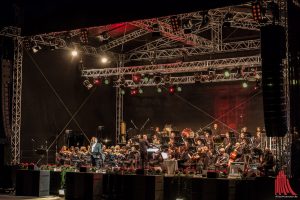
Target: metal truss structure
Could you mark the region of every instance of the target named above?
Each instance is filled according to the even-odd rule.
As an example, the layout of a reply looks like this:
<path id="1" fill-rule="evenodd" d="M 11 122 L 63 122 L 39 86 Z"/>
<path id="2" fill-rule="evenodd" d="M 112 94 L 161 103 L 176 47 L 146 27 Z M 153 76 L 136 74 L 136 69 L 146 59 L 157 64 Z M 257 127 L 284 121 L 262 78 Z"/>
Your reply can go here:
<path id="1" fill-rule="evenodd" d="M 121 138 L 121 124 L 123 121 L 123 98 L 122 89 L 120 87 L 116 87 L 116 121 L 115 126 L 116 124 L 116 130 L 115 141 L 116 143 L 120 143 L 122 141 Z M 122 66 L 123 68 L 124 62 L 124 56 L 119 56 L 118 68 L 121 69 Z M 119 78 L 121 78 L 121 75 L 119 75 Z"/>
<path id="2" fill-rule="evenodd" d="M 114 84 L 115 87 L 119 87 L 124 86 L 132 88 L 144 87 L 153 86 L 174 85 L 182 85 L 186 84 L 203 83 L 224 82 L 229 81 L 253 81 L 260 80 L 262 73 L 261 71 L 252 70 L 254 71 L 249 70 L 251 71 L 244 72 L 242 76 L 237 71 L 233 72 L 230 73 L 228 77 L 226 77 L 224 73 L 218 73 L 213 75 L 213 77 L 209 74 L 196 74 L 192 76 L 186 76 L 168 77 L 167 81 L 163 79 L 163 76 L 158 82 L 153 79 L 151 79 L 148 81 L 143 80 L 139 83 L 138 84 L 134 82 L 131 80 L 125 80 L 124 82 L 120 81 L 116 81 Z"/>
<path id="3" fill-rule="evenodd" d="M 23 48 L 22 39 L 19 37 L 15 38 L 14 39 L 14 56 L 13 77 L 13 91 L 12 112 L 12 131 L 11 140 L 12 162 L 14 164 L 16 164 L 20 162 L 20 144 L 21 122 L 21 113 L 22 81 L 22 72 L 23 52 Z M 18 35 L 22 34 L 21 33 L 21 29 L 18 30 Z"/>
<path id="4" fill-rule="evenodd" d="M 272 23 L 272 15 L 268 11 L 264 16 L 264 23 L 260 22 L 254 21 L 251 11 L 251 4 L 233 7 L 229 7 L 214 9 L 204 12 L 203 11 L 187 13 L 176 15 L 180 20 L 189 20 L 193 21 L 190 33 L 185 33 L 183 29 L 174 32 L 170 20 L 170 16 L 152 19 L 140 20 L 124 23 L 122 25 L 133 25 L 136 29 L 127 32 L 125 27 L 124 34 L 98 46 L 83 45 L 76 41 L 67 41 L 66 36 L 66 32 L 51 33 L 32 36 L 21 38 L 19 31 L 11 27 L 8 27 L 0 31 L 0 35 L 4 35 L 16 38 L 14 69 L 14 91 L 13 114 L 14 118 L 12 127 L 14 138 L 12 141 L 14 162 L 18 162 L 20 154 L 19 144 L 21 112 L 22 66 L 22 39 L 34 44 L 53 47 L 56 49 L 76 49 L 83 54 L 96 56 L 104 54 L 111 56 L 118 60 L 118 64 L 114 68 L 91 69 L 82 70 L 82 77 L 93 78 L 115 76 L 120 77 L 137 73 L 144 74 L 169 74 L 173 84 L 188 84 L 197 82 L 199 77 L 187 75 L 184 73 L 191 73 L 204 72 L 210 70 L 216 70 L 240 68 L 255 68 L 260 67 L 261 61 L 259 53 L 260 47 L 259 32 L 261 26 Z M 120 124 L 123 119 L 123 97 L 120 89 L 121 83 L 117 81 L 114 83 L 117 88 L 116 92 L 116 142 L 119 142 L 120 128 Z M 241 78 L 235 72 L 231 73 L 229 77 L 225 77 L 220 73 L 216 73 L 212 81 L 208 75 L 201 74 L 201 82 L 230 81 L 248 79 L 253 79 L 254 71 L 246 72 Z M 128 52 L 116 47 L 126 44 L 155 31 L 153 26 L 157 24 L 162 37 L 154 40 L 153 38 L 143 44 L 139 43 L 140 46 L 134 46 Z M 227 41 L 229 36 L 224 37 L 224 21 L 229 20 L 231 28 L 245 30 L 252 34 L 256 33 L 255 37 L 247 37 L 240 39 Z M 182 61 L 174 63 L 174 58 L 185 58 L 183 57 L 194 58 L 195 61 L 187 62 Z M 282 13 L 286 11 L 284 0 L 278 0 Z M 68 31 L 73 38 L 80 34 L 80 30 Z M 154 82 L 143 82 L 138 86 L 154 86 Z M 136 87 L 131 80 L 125 80 L 127 87 Z M 110 31 L 108 26 L 98 28 L 104 32 Z M 221 54 L 223 55 L 213 60 L 209 55 Z M 287 28 L 285 18 L 279 22 L 284 24 Z M 255 69 L 256 75 L 261 76 L 261 72 Z M 156 64 L 147 65 L 154 60 Z M 224 19 L 230 13 L 230 19 Z M 238 55 L 232 54 L 235 52 L 243 53 Z M 133 64 L 130 62 L 139 62 L 139 64 Z M 199 60 L 199 56 L 206 57 Z M 174 76 L 174 74 L 180 74 L 180 76 Z M 282 15 L 286 18 L 286 13 Z M 164 62 L 169 59 L 169 63 Z"/>
<path id="5" fill-rule="evenodd" d="M 12 115 L 11 148 L 12 164 L 16 164 L 20 162 L 20 143 L 21 121 L 21 108 L 22 86 L 22 73 L 23 51 L 23 43 L 21 35 L 21 29 L 14 27 L 6 27 L 0 31 L 0 36 L 11 37 L 14 41 L 14 50 L 13 73 L 13 88 L 12 111 Z"/>
<path id="6" fill-rule="evenodd" d="M 260 41 L 261 40 L 258 39 L 254 40 L 249 40 L 233 42 L 223 43 L 219 46 L 219 45 L 216 46 L 217 50 L 204 48 L 201 46 L 192 47 L 178 48 L 164 49 L 153 51 L 137 51 L 126 55 L 126 61 L 139 61 L 143 60 L 160 59 L 166 59 L 179 57 L 186 56 L 191 56 L 208 54 L 217 53 L 215 52 L 222 53 L 226 53 L 238 51 L 259 50 L 260 50 Z"/>
<path id="7" fill-rule="evenodd" d="M 207 60 L 188 62 L 183 62 L 167 64 L 148 65 L 140 66 L 136 66 L 117 68 L 92 69 L 82 71 L 82 77 L 89 77 L 93 78 L 102 77 L 114 76 L 123 75 L 130 75 L 138 73 L 142 74 L 157 73 L 165 74 L 180 73 L 196 72 L 201 71 L 206 71 L 210 69 L 219 69 L 239 67 L 248 66 L 260 66 L 261 62 L 260 56 L 249 56 L 245 57 L 229 58 L 223 59 Z"/>

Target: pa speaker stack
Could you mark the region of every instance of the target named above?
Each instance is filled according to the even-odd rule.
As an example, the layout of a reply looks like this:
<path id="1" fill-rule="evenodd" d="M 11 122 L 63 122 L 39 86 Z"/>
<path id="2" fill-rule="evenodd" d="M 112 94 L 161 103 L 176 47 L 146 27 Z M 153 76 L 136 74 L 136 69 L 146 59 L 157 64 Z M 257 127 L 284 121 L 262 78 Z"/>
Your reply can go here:
<path id="1" fill-rule="evenodd" d="M 284 69 L 283 60 L 286 56 L 286 40 L 285 31 L 284 27 L 277 25 L 268 25 L 261 28 L 261 47 L 262 69 L 262 82 L 263 94 L 264 116 L 266 133 L 268 137 L 275 137 L 273 136 L 282 137 L 286 135 L 287 129 L 287 124 L 286 107 L 285 96 L 284 73 Z"/>

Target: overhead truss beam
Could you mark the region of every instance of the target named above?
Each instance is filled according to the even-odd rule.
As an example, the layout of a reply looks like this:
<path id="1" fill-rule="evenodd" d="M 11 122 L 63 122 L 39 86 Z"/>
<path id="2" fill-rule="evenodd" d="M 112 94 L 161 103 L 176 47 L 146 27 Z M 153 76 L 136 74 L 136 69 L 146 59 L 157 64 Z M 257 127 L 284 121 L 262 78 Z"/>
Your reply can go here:
<path id="1" fill-rule="evenodd" d="M 260 48 L 260 40 L 259 39 L 255 40 L 250 40 L 234 42 L 222 43 L 222 44 L 219 48 L 219 50 L 202 48 L 201 46 L 193 47 L 177 48 L 167 49 L 152 51 L 140 51 L 136 52 L 126 55 L 126 62 L 131 61 L 138 61 L 154 59 L 166 59 L 187 56 L 203 55 L 205 54 L 218 52 L 219 53 L 226 53 L 238 51 L 257 50 L 261 49 Z"/>
<path id="2" fill-rule="evenodd" d="M 167 64 L 148 65 L 117 68 L 94 69 L 84 70 L 82 72 L 82 77 L 104 77 L 122 75 L 126 75 L 138 73 L 160 73 L 165 74 L 190 72 L 205 71 L 211 68 L 217 69 L 220 68 L 233 67 L 250 66 L 260 66 L 261 60 L 260 56 L 258 55 L 256 56 L 241 57 L 233 58 L 219 59 L 211 60 L 207 60 L 188 62 L 183 62 Z"/>
<path id="3" fill-rule="evenodd" d="M 181 85 L 185 84 L 204 83 L 220 82 L 237 81 L 254 81 L 259 80 L 262 74 L 262 72 L 261 71 L 253 70 L 254 71 L 244 72 L 242 77 L 238 72 L 231 72 L 229 76 L 230 77 L 225 77 L 224 73 L 215 74 L 215 75 L 213 79 L 208 75 L 200 75 L 186 76 L 170 77 L 168 81 L 167 82 L 162 79 L 158 82 L 151 79 L 148 81 L 146 81 L 142 80 L 139 84 L 135 83 L 131 80 L 125 80 L 125 82 L 116 81 L 114 84 L 115 87 L 120 87 L 122 86 L 131 88 L 146 87 L 156 86 L 173 85 Z"/>

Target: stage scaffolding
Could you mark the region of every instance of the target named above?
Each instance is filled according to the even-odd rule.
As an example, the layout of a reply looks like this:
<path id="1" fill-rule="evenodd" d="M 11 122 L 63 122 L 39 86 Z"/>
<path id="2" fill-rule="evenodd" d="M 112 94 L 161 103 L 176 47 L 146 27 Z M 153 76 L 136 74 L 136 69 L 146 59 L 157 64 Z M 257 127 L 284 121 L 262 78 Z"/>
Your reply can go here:
<path id="1" fill-rule="evenodd" d="M 21 29 L 14 27 L 6 27 L 0 30 L 0 36 L 12 37 L 14 41 L 13 94 L 12 119 L 11 151 L 13 164 L 20 162 L 20 143 L 22 76 L 23 44 L 26 41 L 39 45 L 48 46 L 57 49 L 66 49 L 68 50 L 76 48 L 81 54 L 96 56 L 103 54 L 111 55 L 118 59 L 117 66 L 112 68 L 96 69 L 88 69 L 82 70 L 82 76 L 88 78 L 94 78 L 115 76 L 121 78 L 125 75 L 131 75 L 135 73 L 150 73 L 169 74 L 173 84 L 194 84 L 197 80 L 195 75 L 183 75 L 183 73 L 200 73 L 202 82 L 210 82 L 231 81 L 247 79 L 252 81 L 261 78 L 260 39 L 251 39 L 236 41 L 225 41 L 222 33 L 225 14 L 230 13 L 232 17 L 230 18 L 231 27 L 251 31 L 259 31 L 261 26 L 272 23 L 272 17 L 269 12 L 264 16 L 266 20 L 262 23 L 253 20 L 250 3 L 242 6 L 212 9 L 205 13 L 203 11 L 187 13 L 176 15 L 180 20 L 192 19 L 199 22 L 194 23 L 194 27 L 189 34 L 184 34 L 183 30 L 175 33 L 172 29 L 169 17 L 163 17 L 154 19 L 138 20 L 128 23 L 134 26 L 138 29 L 123 35 L 125 36 L 116 38 L 99 47 L 85 45 L 74 42 L 69 42 L 65 40 L 66 32 L 72 37 L 80 34 L 80 30 L 43 34 L 25 37 L 21 37 Z M 182 61 L 165 64 L 155 64 L 135 66 L 125 66 L 125 64 L 135 61 L 150 61 L 162 59 L 169 59 L 216 54 L 227 54 L 233 52 L 244 52 L 243 56 L 200 60 L 185 62 L 183 58 Z M 162 37 L 139 46 L 127 52 L 116 53 L 110 50 L 152 32 L 155 24 L 159 25 Z M 124 82 L 115 81 L 116 93 L 116 133 L 115 142 L 120 142 L 121 123 L 123 120 L 123 96 L 120 88 L 124 86 Z M 275 152 L 277 157 L 283 158 L 283 150 L 290 152 L 290 145 L 291 143 L 289 117 L 288 124 L 289 131 L 285 138 L 270 138 L 266 141 L 266 145 Z M 211 81 L 207 75 L 202 73 L 209 70 L 217 71 L 227 69 L 233 69 L 243 66 L 245 76 L 241 79 L 236 72 L 231 73 L 230 77 L 225 77 L 220 73 L 216 73 L 215 78 Z M 282 0 L 277 1 L 281 12 L 281 15 L 279 23 L 284 26 L 287 32 L 287 8 L 286 1 Z M 149 86 L 155 86 L 164 84 L 165 83 L 142 82 L 138 86 L 130 80 L 125 80 L 126 87 Z M 289 116 L 289 104 L 288 83 L 286 80 L 286 88 L 287 116 Z M 211 36 L 210 39 L 197 35 L 208 30 Z M 288 81 L 288 62 L 285 60 L 285 77 Z M 209 15 L 209 22 L 203 25 L 203 20 Z M 106 32 L 107 26 L 103 26 L 102 29 Z M 182 46 L 174 45 L 182 42 Z"/>

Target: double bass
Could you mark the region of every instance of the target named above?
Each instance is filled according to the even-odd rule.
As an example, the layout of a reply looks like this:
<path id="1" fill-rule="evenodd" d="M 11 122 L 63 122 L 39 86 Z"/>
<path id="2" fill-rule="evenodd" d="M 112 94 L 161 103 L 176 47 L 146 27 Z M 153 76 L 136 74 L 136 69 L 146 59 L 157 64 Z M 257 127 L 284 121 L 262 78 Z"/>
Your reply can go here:
<path id="1" fill-rule="evenodd" d="M 228 165 L 229 165 L 236 160 L 236 159 L 238 155 L 238 149 L 241 147 L 239 143 L 238 142 L 236 147 L 230 154 Z"/>

